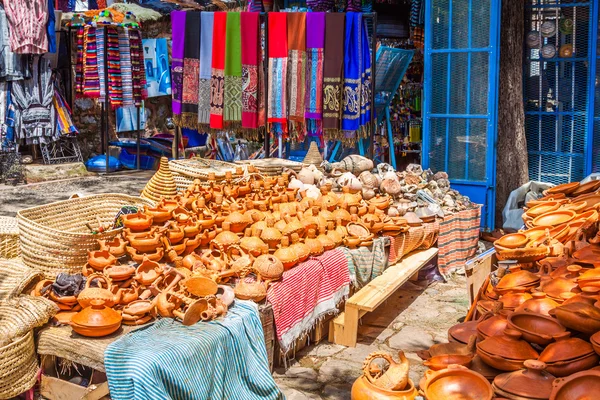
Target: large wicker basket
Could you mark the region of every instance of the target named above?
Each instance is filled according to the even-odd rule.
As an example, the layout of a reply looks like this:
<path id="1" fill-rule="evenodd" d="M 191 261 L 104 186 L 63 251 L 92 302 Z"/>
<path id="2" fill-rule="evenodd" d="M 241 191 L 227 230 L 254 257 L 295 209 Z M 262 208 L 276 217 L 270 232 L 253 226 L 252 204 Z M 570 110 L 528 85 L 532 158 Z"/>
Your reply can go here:
<path id="1" fill-rule="evenodd" d="M 269 176 L 276 176 L 281 174 L 286 167 L 293 170 L 298 173 L 306 164 L 290 160 L 277 158 L 267 158 L 265 159 L 248 160 L 236 161 L 237 164 L 244 165 L 250 164 L 254 166 L 261 174 Z"/>
<path id="2" fill-rule="evenodd" d="M 4 258 L 9 259 L 18 257 L 20 252 L 19 243 L 19 235 L 18 226 L 16 218 L 0 216 L 0 258 Z"/>
<path id="3" fill-rule="evenodd" d="M 86 223 L 94 227 L 98 226 L 98 218 L 103 226 L 110 225 L 114 222 L 118 213 L 123 206 L 133 206 L 154 205 L 151 201 L 137 197 L 119 194 L 100 194 L 56 202 L 19 211 L 17 217 L 20 235 L 20 245 L 23 262 L 32 268 L 42 271 L 47 278 L 55 277 L 59 272 L 75 273 L 80 271 L 87 261 L 87 252 L 98 248 L 97 239 L 111 239 L 119 233 L 122 229 L 115 229 L 93 235 L 86 226 Z"/>
<path id="4" fill-rule="evenodd" d="M 178 191 L 182 191 L 188 188 L 196 178 L 202 181 L 207 181 L 210 173 L 214 173 L 217 181 L 223 180 L 227 172 L 231 172 L 235 176 L 239 175 L 238 172 L 239 166 L 234 164 L 217 160 L 198 158 L 193 158 L 184 160 L 173 160 L 169 162 L 169 167 L 173 176 Z"/>
<path id="5" fill-rule="evenodd" d="M 5 399 L 14 397 L 28 390 L 35 384 L 38 370 L 38 366 L 33 334 L 30 330 L 28 333 L 7 345 L 0 348 L 0 398 Z"/>

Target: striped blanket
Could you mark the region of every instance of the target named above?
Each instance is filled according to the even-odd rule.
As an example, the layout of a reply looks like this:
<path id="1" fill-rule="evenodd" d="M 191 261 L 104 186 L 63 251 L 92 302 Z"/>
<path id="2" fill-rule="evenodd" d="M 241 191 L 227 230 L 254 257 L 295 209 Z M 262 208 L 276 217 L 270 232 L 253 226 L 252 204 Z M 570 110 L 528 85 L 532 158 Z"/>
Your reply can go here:
<path id="1" fill-rule="evenodd" d="M 277 336 L 282 352 L 286 353 L 291 350 L 296 340 L 309 332 L 318 321 L 325 316 L 337 312 L 337 304 L 348 296 L 350 282 L 347 259 L 341 250 L 336 249 L 327 252 L 320 256 L 312 258 L 285 272 L 281 280 L 272 284 L 268 290 L 267 299 L 272 305 Z"/>
<path id="2" fill-rule="evenodd" d="M 356 249 L 351 249 L 344 247 L 339 248 L 345 255 L 347 259 L 351 282 L 354 287 L 359 289 L 363 287 L 372 280 L 381 275 L 389 265 L 388 258 L 386 255 L 386 248 L 390 243 L 390 237 L 380 237 L 374 239 L 373 245 L 369 247 L 360 247 Z"/>
<path id="3" fill-rule="evenodd" d="M 463 266 L 465 261 L 474 255 L 478 247 L 478 243 L 480 228 L 481 209 L 479 207 L 471 210 L 466 210 L 450 215 L 445 216 L 443 220 L 439 224 L 438 252 L 439 268 L 441 274 L 445 275 L 453 269 Z"/>
<path id="4" fill-rule="evenodd" d="M 187 327 L 172 319 L 162 319 L 152 325 L 128 334 L 108 346 L 103 355 L 111 399 L 212 399 L 237 399 L 241 400 L 258 399 L 284 399 L 283 395 L 270 375 L 262 328 L 257 307 L 254 303 L 237 300 L 224 319 L 206 323 L 200 323 Z"/>

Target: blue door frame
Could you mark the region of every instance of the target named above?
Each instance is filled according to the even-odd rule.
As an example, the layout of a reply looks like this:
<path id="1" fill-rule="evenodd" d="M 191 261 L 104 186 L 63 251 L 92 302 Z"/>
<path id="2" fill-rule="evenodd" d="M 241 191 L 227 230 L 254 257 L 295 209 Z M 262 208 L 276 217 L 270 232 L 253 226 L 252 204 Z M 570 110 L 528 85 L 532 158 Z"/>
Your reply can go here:
<path id="1" fill-rule="evenodd" d="M 426 0 L 425 14 L 424 83 L 424 110 L 422 154 L 423 167 L 448 172 L 451 186 L 475 202 L 483 205 L 481 223 L 483 227 L 493 229 L 495 214 L 496 150 L 497 128 L 499 52 L 501 0 Z"/>

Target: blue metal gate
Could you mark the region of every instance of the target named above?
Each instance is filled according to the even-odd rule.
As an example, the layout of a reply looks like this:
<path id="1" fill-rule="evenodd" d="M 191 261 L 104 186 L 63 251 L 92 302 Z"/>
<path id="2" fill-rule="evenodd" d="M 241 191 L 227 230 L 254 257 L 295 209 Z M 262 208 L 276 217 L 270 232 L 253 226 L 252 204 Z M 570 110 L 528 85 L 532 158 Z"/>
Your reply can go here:
<path id="1" fill-rule="evenodd" d="M 476 202 L 484 205 L 482 212 L 482 226 L 494 228 L 495 182 L 495 150 L 497 130 L 497 100 L 499 49 L 500 0 L 426 0 L 425 28 L 424 125 L 423 154 L 423 165 L 435 171 L 447 171 L 453 187 Z"/>
<path id="2" fill-rule="evenodd" d="M 587 1 L 573 0 L 527 0 L 526 7 L 524 77 L 525 124 L 527 140 L 530 179 L 558 184 L 580 180 L 591 172 L 600 170 L 600 155 L 598 151 L 600 139 L 600 127 L 594 135 L 594 91 L 596 75 L 598 31 L 598 0 Z"/>

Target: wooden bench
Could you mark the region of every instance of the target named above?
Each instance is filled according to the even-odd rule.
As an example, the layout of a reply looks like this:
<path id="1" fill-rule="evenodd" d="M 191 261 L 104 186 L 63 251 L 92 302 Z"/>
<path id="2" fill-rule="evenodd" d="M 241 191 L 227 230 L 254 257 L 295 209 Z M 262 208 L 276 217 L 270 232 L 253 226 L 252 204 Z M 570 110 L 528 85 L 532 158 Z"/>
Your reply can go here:
<path id="1" fill-rule="evenodd" d="M 367 313 L 373 311 L 400 287 L 411 278 L 416 280 L 419 270 L 424 266 L 439 253 L 437 247 L 429 249 L 412 252 L 395 264 L 386 269 L 379 277 L 375 278 L 346 301 L 345 312 L 340 313 L 330 324 L 329 335 L 329 341 L 338 344 L 351 347 L 356 347 L 359 319 Z"/>

